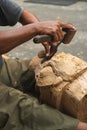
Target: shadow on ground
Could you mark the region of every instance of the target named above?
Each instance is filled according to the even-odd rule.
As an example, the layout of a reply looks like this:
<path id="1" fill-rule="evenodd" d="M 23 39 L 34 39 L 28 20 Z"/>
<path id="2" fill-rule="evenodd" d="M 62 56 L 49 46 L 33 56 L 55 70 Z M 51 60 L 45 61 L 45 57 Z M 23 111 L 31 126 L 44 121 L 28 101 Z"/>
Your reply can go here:
<path id="1" fill-rule="evenodd" d="M 37 3 L 38 5 L 38 3 L 42 4 L 46 4 L 57 5 L 62 5 L 67 6 L 73 4 L 74 4 L 79 1 L 83 1 L 87 2 L 87 0 L 24 0 L 24 2 Z"/>

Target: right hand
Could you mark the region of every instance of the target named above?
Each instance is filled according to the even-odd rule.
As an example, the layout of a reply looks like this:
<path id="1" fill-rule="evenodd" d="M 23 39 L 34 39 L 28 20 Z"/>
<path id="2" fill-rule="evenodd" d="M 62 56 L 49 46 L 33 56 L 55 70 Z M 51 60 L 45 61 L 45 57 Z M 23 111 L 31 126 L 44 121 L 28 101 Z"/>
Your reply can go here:
<path id="1" fill-rule="evenodd" d="M 44 21 L 46 22 L 41 22 L 37 23 L 38 27 L 37 25 L 38 30 L 37 28 L 37 32 L 39 35 L 43 35 L 46 34 L 52 36 L 52 40 L 53 38 L 52 42 L 57 42 L 62 40 L 63 38 L 63 32 L 61 28 L 60 23 L 57 21 Z"/>
<path id="2" fill-rule="evenodd" d="M 46 55 L 50 58 L 55 54 L 57 50 L 57 46 L 59 42 L 63 40 L 65 33 L 63 30 L 67 28 L 68 29 L 72 30 L 76 30 L 76 27 L 70 24 L 62 23 L 64 22 L 52 21 L 44 21 L 46 22 L 41 22 L 37 23 L 38 27 L 37 25 L 37 32 L 39 35 L 43 35 L 46 34 L 51 36 L 52 37 L 52 41 L 48 43 L 48 42 L 43 43 L 41 44 L 45 47 Z"/>

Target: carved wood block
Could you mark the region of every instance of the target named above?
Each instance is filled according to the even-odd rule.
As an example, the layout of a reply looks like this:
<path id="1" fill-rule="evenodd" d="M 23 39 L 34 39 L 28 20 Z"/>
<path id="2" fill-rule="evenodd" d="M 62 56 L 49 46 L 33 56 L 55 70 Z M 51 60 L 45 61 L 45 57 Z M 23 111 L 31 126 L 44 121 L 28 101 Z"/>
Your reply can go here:
<path id="1" fill-rule="evenodd" d="M 86 110 L 84 113 L 84 111 L 82 106 L 84 106 L 85 111 L 86 109 L 84 103 L 87 100 L 85 95 L 87 94 L 87 62 L 84 61 L 70 54 L 60 53 L 61 54 L 57 54 L 54 56 L 49 60 L 39 64 L 36 68 L 35 71 L 36 85 L 39 89 L 40 93 L 40 97 L 41 101 L 50 105 L 56 108 L 61 110 L 64 109 L 64 111 L 73 116 L 78 118 L 83 121 L 87 121 L 87 116 L 85 118 L 85 113 L 87 115 Z"/>
<path id="2" fill-rule="evenodd" d="M 63 92 L 62 103 L 64 110 L 69 114 L 74 117 L 76 117 L 82 121 L 86 121 L 87 123 L 87 104 L 86 106 L 87 102 L 87 96 L 86 98 L 87 90 L 87 71 L 85 72 L 76 79 L 70 84 L 67 86 Z"/>

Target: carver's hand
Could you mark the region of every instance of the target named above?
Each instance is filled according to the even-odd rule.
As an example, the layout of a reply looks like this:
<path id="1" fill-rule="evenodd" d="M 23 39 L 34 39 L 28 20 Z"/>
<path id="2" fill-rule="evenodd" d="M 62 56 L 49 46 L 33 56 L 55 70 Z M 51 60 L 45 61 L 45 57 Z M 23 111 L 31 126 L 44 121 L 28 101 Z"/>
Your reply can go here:
<path id="1" fill-rule="evenodd" d="M 65 30 L 69 30 L 76 31 L 76 27 L 70 24 L 62 23 L 64 22 L 52 21 L 45 21 L 47 22 L 42 22 L 38 23 L 43 27 L 40 27 L 40 30 L 39 35 L 41 35 L 46 34 L 51 36 L 52 37 L 52 41 L 48 42 L 46 42 L 42 43 L 45 48 L 46 54 L 47 57 L 50 58 L 57 52 L 58 43 L 62 41 L 64 37 L 67 32 L 65 32 Z M 68 41 L 68 36 L 66 39 L 66 44 Z"/>
<path id="2" fill-rule="evenodd" d="M 44 46 L 45 50 L 45 56 L 48 60 L 49 59 L 57 52 L 58 47 L 57 43 L 58 44 L 57 42 L 53 43 L 52 41 L 52 44 L 48 42 L 45 42 L 41 44 Z"/>

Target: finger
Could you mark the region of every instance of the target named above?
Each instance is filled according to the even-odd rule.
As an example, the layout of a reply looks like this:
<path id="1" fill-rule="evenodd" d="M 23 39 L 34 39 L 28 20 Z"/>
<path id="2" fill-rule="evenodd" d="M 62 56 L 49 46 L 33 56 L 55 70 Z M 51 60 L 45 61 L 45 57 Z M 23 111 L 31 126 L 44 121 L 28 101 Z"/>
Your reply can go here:
<path id="1" fill-rule="evenodd" d="M 62 28 L 66 28 L 76 31 L 78 29 L 73 25 L 68 23 L 60 22 L 59 23 Z"/>
<path id="2" fill-rule="evenodd" d="M 59 33 L 55 32 L 57 33 L 54 33 L 53 38 L 53 42 L 58 42 L 59 40 Z"/>
<path id="3" fill-rule="evenodd" d="M 65 34 L 63 30 L 62 32 L 62 28 L 58 28 L 60 29 L 57 31 L 57 34 L 59 38 L 58 42 L 62 41 L 64 37 Z"/>
<path id="4" fill-rule="evenodd" d="M 56 45 L 52 45 L 50 49 L 50 53 L 48 57 L 47 58 L 49 59 L 56 53 L 58 48 L 57 47 L 57 43 L 53 43 Z"/>
<path id="5" fill-rule="evenodd" d="M 41 44 L 44 46 L 45 50 L 46 56 L 50 54 L 50 47 L 49 43 L 45 42 Z"/>
<path id="6" fill-rule="evenodd" d="M 65 34 L 61 27 L 59 26 L 61 25 L 56 26 L 59 27 L 55 30 L 57 31 L 53 33 L 54 38 L 53 41 L 54 42 L 59 42 L 63 40 Z"/>
<path id="7" fill-rule="evenodd" d="M 45 50 L 42 50 L 38 52 L 38 56 L 39 58 L 43 58 L 47 56 L 46 55 Z"/>

